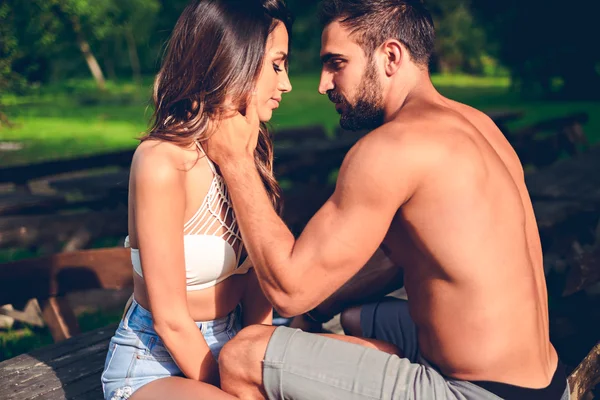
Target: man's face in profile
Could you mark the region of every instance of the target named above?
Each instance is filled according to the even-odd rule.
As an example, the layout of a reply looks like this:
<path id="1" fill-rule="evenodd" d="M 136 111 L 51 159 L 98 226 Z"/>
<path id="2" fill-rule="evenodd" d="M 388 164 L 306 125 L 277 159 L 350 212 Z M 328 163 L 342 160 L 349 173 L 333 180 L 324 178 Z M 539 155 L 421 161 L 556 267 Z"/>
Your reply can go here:
<path id="1" fill-rule="evenodd" d="M 336 110 L 340 115 L 340 124 L 342 128 L 349 130 L 375 129 L 384 123 L 383 90 L 378 77 L 377 67 L 373 59 L 368 59 L 363 50 L 350 36 L 350 31 L 339 23 L 335 21 L 325 27 L 322 37 L 322 44 L 321 59 L 323 64 L 319 89 L 320 93 L 327 94 L 330 100 L 335 104 Z"/>

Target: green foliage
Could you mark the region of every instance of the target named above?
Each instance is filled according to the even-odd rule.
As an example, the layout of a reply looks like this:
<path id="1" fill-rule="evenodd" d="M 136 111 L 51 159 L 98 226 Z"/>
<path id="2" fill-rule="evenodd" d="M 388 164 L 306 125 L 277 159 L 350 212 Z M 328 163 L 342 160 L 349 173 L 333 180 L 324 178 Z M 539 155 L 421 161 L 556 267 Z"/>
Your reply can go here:
<path id="1" fill-rule="evenodd" d="M 137 73 L 153 74 L 157 71 L 162 51 L 171 31 L 188 0 L 161 1 L 157 0 L 99 0 L 5 0 L 2 6 L 3 13 L 11 16 L 10 22 L 1 26 L 2 36 L 9 38 L 7 42 L 15 50 L 11 60 L 3 58 L 3 64 L 29 81 L 45 83 L 75 76 L 89 76 L 89 72 L 77 44 L 77 38 L 69 21 L 77 21 L 81 31 L 106 75 L 111 79 L 130 74 L 133 69 L 138 68 Z M 433 71 L 483 73 L 485 70 L 482 56 L 487 56 L 484 47 L 487 43 L 483 31 L 472 18 L 468 0 L 428 0 L 428 4 L 433 12 L 439 32 L 439 40 Z M 292 56 L 292 71 L 316 70 L 320 68 L 319 56 L 321 33 L 317 15 L 319 0 L 288 0 L 288 4 L 295 17 Z"/>
<path id="2" fill-rule="evenodd" d="M 490 46 L 484 30 L 473 17 L 470 7 L 470 0 L 427 0 L 426 4 L 433 17 L 437 32 L 436 53 L 432 61 L 432 71 L 444 73 L 459 72 L 478 74 L 488 73 L 493 74 L 500 74 L 502 69 L 490 66 L 491 56 L 487 50 Z M 317 14 L 319 1 L 311 0 L 288 0 L 288 4 L 296 17 L 293 35 L 293 47 L 292 70 L 308 71 L 320 68 L 319 54 L 321 42 L 321 32 Z"/>
<path id="3" fill-rule="evenodd" d="M 590 7 L 585 0 L 576 0 L 566 5 L 556 0 L 498 1 L 476 0 L 424 0 L 434 17 L 437 30 L 436 53 L 432 63 L 432 71 L 443 73 L 464 73 L 490 75 L 504 75 L 508 66 L 514 87 L 525 93 L 550 95 L 554 93 L 579 97 L 598 95 L 600 91 L 600 48 L 593 43 L 595 14 L 585 10 Z M 76 21 L 92 52 L 109 79 L 127 76 L 151 75 L 156 73 L 165 42 L 188 0 L 101 0 L 4 0 L 0 7 L 0 90 L 23 88 L 15 78 L 21 76 L 28 82 L 50 82 L 68 78 L 89 76 L 88 68 L 77 45 L 77 35 L 65 20 Z M 319 0 L 287 0 L 296 18 L 293 35 L 292 72 L 316 71 L 319 67 L 320 27 L 316 17 Z"/>
<path id="4" fill-rule="evenodd" d="M 8 4 L 2 4 L 0 7 L 0 38 L 3 38 L 0 41 L 0 91 L 6 90 L 9 86 L 10 82 L 13 78 L 12 66 L 12 62 L 15 56 L 17 45 L 17 40 L 9 29 L 10 25 L 9 25 L 12 14 Z"/>
<path id="5" fill-rule="evenodd" d="M 429 0 L 427 4 L 434 18 L 434 23 L 436 27 L 436 43 L 433 70 L 443 73 L 462 72 L 477 74 L 484 74 L 484 59 L 487 55 L 486 50 L 488 44 L 484 30 L 476 22 L 471 13 L 469 0 Z"/>
<path id="6" fill-rule="evenodd" d="M 0 361 L 6 360 L 36 348 L 51 344 L 53 341 L 48 329 L 41 329 L 30 327 L 26 327 L 18 330 L 9 330 L 4 332 L 0 331 Z"/>
<path id="7" fill-rule="evenodd" d="M 501 61 L 510 68 L 513 79 L 514 87 L 523 93 L 533 96 L 558 96 L 583 99 L 588 98 L 597 98 L 600 94 L 600 48 L 594 39 L 597 35 L 595 28 L 597 13 L 593 12 L 591 3 L 586 0 L 573 0 L 567 3 L 557 0 L 509 0 L 499 1 L 473 0 L 473 9 L 485 28 L 489 36 L 494 37 L 499 46 L 498 55 Z"/>

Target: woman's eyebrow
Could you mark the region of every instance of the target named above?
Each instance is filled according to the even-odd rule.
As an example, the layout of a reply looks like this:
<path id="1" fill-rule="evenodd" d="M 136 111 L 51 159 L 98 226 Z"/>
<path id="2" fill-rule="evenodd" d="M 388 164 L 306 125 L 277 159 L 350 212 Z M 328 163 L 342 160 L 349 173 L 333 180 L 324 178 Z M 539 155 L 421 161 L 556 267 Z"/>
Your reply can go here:
<path id="1" fill-rule="evenodd" d="M 286 60 L 288 58 L 288 54 L 286 52 L 282 51 L 279 51 L 274 54 L 281 56 L 282 60 Z"/>

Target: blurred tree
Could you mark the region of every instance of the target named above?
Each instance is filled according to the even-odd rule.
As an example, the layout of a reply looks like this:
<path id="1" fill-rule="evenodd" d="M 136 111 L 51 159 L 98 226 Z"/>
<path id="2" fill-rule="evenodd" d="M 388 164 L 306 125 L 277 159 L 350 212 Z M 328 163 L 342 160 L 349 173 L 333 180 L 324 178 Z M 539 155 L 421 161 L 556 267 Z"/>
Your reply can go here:
<path id="1" fill-rule="evenodd" d="M 11 29 L 13 18 L 9 5 L 5 3 L 0 5 L 0 92 L 7 91 L 18 76 L 12 71 L 12 63 L 15 57 L 17 46 L 17 41 Z M 10 126 L 11 124 L 0 107 L 0 128 L 5 125 Z"/>
<path id="2" fill-rule="evenodd" d="M 1 32 L 1 45 L 7 53 L 2 57 L 4 69 L 3 77 L 21 77 L 28 81 L 37 81 L 42 80 L 48 72 L 43 66 L 43 59 L 51 56 L 53 45 L 56 41 L 60 25 L 49 10 L 46 3 L 40 0 L 21 1 L 17 0 L 4 0 L 1 6 L 2 11 Z M 15 83 L 22 83 L 22 81 L 13 81 L 10 89 L 15 89 Z"/>
<path id="3" fill-rule="evenodd" d="M 11 60 L 11 71 L 25 77 L 29 81 L 47 81 L 50 71 L 49 64 L 56 55 L 63 53 L 74 41 L 78 46 L 79 50 L 83 55 L 99 86 L 104 88 L 104 78 L 101 70 L 87 40 L 86 26 L 82 22 L 82 18 L 89 14 L 93 7 L 86 7 L 87 0 L 30 0 L 26 1 L 12 0 L 4 0 L 3 5 L 11 17 L 8 24 L 3 24 L 8 36 L 12 38 L 17 44 L 15 53 Z"/>
<path id="4" fill-rule="evenodd" d="M 449 73 L 460 72 L 475 74 L 481 74 L 485 71 L 483 61 L 486 54 L 487 42 L 485 32 L 471 14 L 470 5 L 470 0 L 429 0 L 425 2 L 433 17 L 436 31 L 435 55 L 432 59 L 431 68 L 433 72 Z"/>
<path id="5" fill-rule="evenodd" d="M 119 73 L 130 72 L 137 81 L 141 75 L 156 73 L 167 40 L 179 16 L 190 0 L 25 0 L 2 0 L 4 12 L 12 18 L 7 27 L 3 26 L 7 33 L 17 44 L 9 61 L 5 61 L 5 65 L 11 64 L 11 71 L 23 76 L 26 80 L 43 82 L 79 75 L 85 71 L 84 61 L 101 87 L 104 81 L 104 71 L 113 80 Z M 433 72 L 456 72 L 483 73 L 486 67 L 482 61 L 489 58 L 490 36 L 471 15 L 470 3 L 484 0 L 425 0 L 432 12 L 437 26 L 438 36 L 432 67 Z M 317 15 L 320 0 L 287 0 L 296 20 L 294 27 L 291 66 L 293 72 L 314 72 L 320 68 L 319 58 L 321 31 Z M 85 57 L 75 57 L 78 52 Z"/>
<path id="6" fill-rule="evenodd" d="M 50 9 L 68 31 L 74 34 L 76 42 L 87 64 L 89 69 L 97 84 L 99 89 L 104 90 L 106 85 L 103 72 L 92 50 L 87 38 L 88 36 L 81 19 L 88 17 L 92 20 L 104 11 L 103 2 L 88 0 L 49 0 Z"/>
<path id="7" fill-rule="evenodd" d="M 100 87 L 104 87 L 104 74 L 99 61 L 110 67 L 112 77 L 117 76 L 114 72 L 114 64 L 121 63 L 120 45 L 124 42 L 127 52 L 128 66 L 131 70 L 135 79 L 139 80 L 144 68 L 138 49 L 145 49 L 145 58 L 151 60 L 148 64 L 154 67 L 157 49 L 142 45 L 148 43 L 158 19 L 160 4 L 158 0 L 130 0 L 123 2 L 116 0 L 95 1 L 91 0 L 30 0 L 26 1 L 12 0 L 4 0 L 3 9 L 13 17 L 8 25 L 3 24 L 7 35 L 18 42 L 18 48 L 15 56 L 11 58 L 11 70 L 19 73 L 29 81 L 49 81 L 51 72 L 60 77 L 76 74 L 82 65 L 73 58 L 75 50 L 81 53 L 88 67 Z M 91 48 L 103 50 L 96 54 Z"/>
<path id="8" fill-rule="evenodd" d="M 112 49 L 104 48 L 104 61 L 111 71 L 111 76 L 115 77 L 114 67 L 117 54 L 115 47 L 124 39 L 126 44 L 129 62 L 134 80 L 140 83 L 142 74 L 142 68 L 138 48 L 142 43 L 146 42 L 154 29 L 157 21 L 157 15 L 160 10 L 160 3 L 156 0 L 129 0 L 125 2 L 116 0 L 106 0 L 102 2 L 103 8 L 89 16 L 89 23 L 92 28 L 94 39 Z"/>
<path id="9" fill-rule="evenodd" d="M 499 43 L 498 57 L 510 68 L 515 88 L 527 95 L 559 96 L 565 98 L 588 98 L 600 96 L 600 48 L 593 38 L 596 37 L 595 26 L 597 15 L 593 10 L 592 4 L 586 0 L 572 0 L 567 3 L 557 0 L 507 0 L 501 1 L 473 0 L 473 10 L 480 20 L 490 36 L 494 37 Z"/>
<path id="10" fill-rule="evenodd" d="M 477 22 L 471 14 L 470 5 L 471 0 L 426 0 L 425 3 L 432 14 L 436 26 L 437 36 L 435 52 L 431 66 L 433 72 L 462 72 L 480 74 L 484 72 L 484 59 L 489 56 L 486 51 L 489 46 L 484 29 Z M 317 16 L 320 0 L 289 0 L 287 1 L 295 16 L 292 66 L 296 69 L 304 70 L 309 69 L 316 69 L 320 67 L 319 55 L 321 39 L 321 29 Z"/>

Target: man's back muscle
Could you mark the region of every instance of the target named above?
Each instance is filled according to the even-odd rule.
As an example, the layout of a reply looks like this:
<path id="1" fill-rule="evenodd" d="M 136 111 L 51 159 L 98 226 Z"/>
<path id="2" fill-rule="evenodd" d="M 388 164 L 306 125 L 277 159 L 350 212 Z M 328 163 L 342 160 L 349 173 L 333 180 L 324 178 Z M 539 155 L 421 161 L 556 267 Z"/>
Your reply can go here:
<path id="1" fill-rule="evenodd" d="M 407 104 L 396 119 L 384 128 L 391 135 L 411 135 L 413 140 L 427 143 L 415 147 L 424 151 L 423 157 L 429 158 L 429 172 L 409 201 L 399 211 L 385 240 L 394 260 L 405 267 L 405 280 L 413 317 L 419 328 L 420 345 L 424 356 L 437 365 L 447 374 L 460 379 L 475 380 L 498 380 L 530 386 L 533 379 L 540 388 L 548 384 L 556 365 L 556 356 L 548 341 L 547 302 L 537 227 L 518 158 L 502 134 L 486 116 L 464 105 L 444 100 L 436 104 Z"/>

